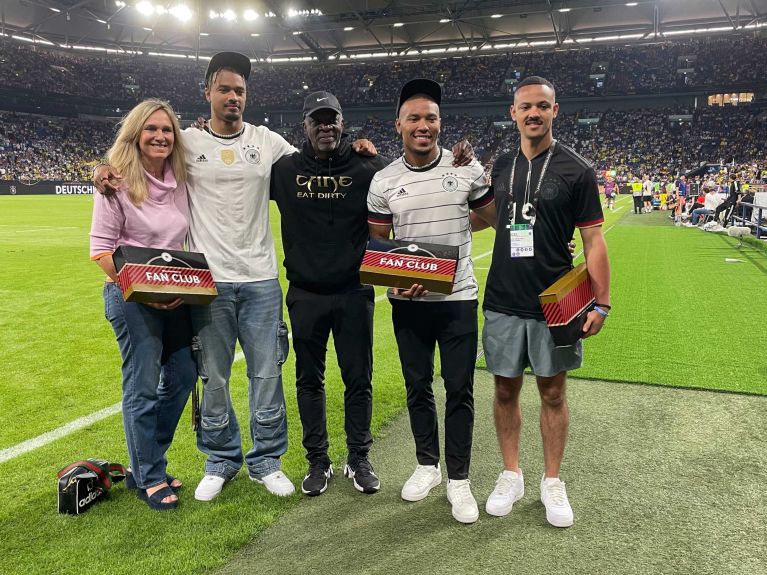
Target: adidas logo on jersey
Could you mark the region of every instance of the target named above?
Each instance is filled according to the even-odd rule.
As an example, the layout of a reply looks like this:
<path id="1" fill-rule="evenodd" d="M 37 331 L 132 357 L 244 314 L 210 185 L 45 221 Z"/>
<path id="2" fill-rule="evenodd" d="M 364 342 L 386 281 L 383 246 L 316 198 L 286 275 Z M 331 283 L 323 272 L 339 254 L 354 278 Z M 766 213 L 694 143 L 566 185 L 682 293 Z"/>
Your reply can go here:
<path id="1" fill-rule="evenodd" d="M 208 162 L 207 158 L 206 157 L 204 154 L 202 154 L 194 160 L 197 163 L 203 163 Z"/>
<path id="2" fill-rule="evenodd" d="M 403 188 L 402 188 L 397 192 L 396 197 L 401 197 L 406 196 L 408 195 L 407 191 Z"/>

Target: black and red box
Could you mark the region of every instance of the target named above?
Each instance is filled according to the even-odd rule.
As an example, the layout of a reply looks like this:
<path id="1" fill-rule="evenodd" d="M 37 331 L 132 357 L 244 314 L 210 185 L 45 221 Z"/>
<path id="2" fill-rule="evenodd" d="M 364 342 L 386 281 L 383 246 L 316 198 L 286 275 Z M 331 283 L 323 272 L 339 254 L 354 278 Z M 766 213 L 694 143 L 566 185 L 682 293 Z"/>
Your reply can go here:
<path id="1" fill-rule="evenodd" d="M 584 262 L 565 274 L 538 296 L 539 300 L 555 346 L 560 347 L 573 346 L 582 336 L 582 330 L 587 315 L 595 301 L 590 277 Z"/>
<path id="2" fill-rule="evenodd" d="M 207 305 L 218 295 L 215 284 L 204 255 L 200 253 L 128 246 L 119 246 L 112 255 L 118 277 L 118 282 L 123 294 L 125 301 L 145 303 L 166 303 L 180 297 L 187 304 Z"/>
<path id="3" fill-rule="evenodd" d="M 360 269 L 360 278 L 362 283 L 388 287 L 409 288 L 414 284 L 419 284 L 431 292 L 446 294 L 452 293 L 459 252 L 458 246 L 452 246 L 386 239 L 370 238 Z"/>

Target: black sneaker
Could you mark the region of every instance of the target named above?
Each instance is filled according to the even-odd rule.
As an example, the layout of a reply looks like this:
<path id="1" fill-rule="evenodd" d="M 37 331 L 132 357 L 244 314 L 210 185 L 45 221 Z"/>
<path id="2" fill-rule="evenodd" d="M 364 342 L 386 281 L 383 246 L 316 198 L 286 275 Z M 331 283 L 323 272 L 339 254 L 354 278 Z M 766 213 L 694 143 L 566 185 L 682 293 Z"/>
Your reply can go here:
<path id="1" fill-rule="evenodd" d="M 318 496 L 326 491 L 328 484 L 328 480 L 332 477 L 333 473 L 332 465 L 326 465 L 319 463 L 311 464 L 307 474 L 302 482 L 301 488 L 303 493 L 310 496 Z"/>
<path id="2" fill-rule="evenodd" d="M 344 468 L 344 475 L 349 478 L 353 479 L 354 488 L 363 493 L 370 494 L 377 492 L 380 488 L 380 480 L 376 475 L 368 459 L 364 458 L 359 460 L 355 464 L 347 462 Z"/>

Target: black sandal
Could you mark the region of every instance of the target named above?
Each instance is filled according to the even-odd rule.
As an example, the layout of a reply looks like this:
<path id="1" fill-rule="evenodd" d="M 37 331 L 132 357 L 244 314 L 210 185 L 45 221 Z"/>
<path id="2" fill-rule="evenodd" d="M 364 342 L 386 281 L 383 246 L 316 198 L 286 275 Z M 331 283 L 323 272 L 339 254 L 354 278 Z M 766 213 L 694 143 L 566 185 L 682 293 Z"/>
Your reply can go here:
<path id="1" fill-rule="evenodd" d="M 125 480 L 126 488 L 130 490 L 134 490 L 138 489 L 136 482 L 131 470 L 127 470 Z M 176 493 L 177 493 L 183 488 L 183 484 L 176 487 L 172 485 L 172 482 L 176 480 L 176 478 L 170 474 L 166 474 L 166 480 L 170 488 Z"/>
<path id="2" fill-rule="evenodd" d="M 151 508 L 158 511 L 162 511 L 176 509 L 178 505 L 178 499 L 170 502 L 163 502 L 164 499 L 175 494 L 169 486 L 167 486 L 160 489 L 151 495 L 147 494 L 146 490 L 141 489 L 137 489 L 137 496 L 146 503 Z"/>

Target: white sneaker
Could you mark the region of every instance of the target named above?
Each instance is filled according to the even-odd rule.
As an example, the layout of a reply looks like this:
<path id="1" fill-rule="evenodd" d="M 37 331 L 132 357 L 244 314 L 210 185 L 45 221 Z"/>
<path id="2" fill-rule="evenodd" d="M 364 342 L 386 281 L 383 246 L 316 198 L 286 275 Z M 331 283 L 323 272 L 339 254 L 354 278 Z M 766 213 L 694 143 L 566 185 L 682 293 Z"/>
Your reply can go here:
<path id="1" fill-rule="evenodd" d="M 500 517 L 507 515 L 512 509 L 514 503 L 523 497 L 524 493 L 524 479 L 521 471 L 518 473 L 508 470 L 504 470 L 498 477 L 495 488 L 488 498 L 486 505 L 486 511 L 488 514 Z"/>
<path id="2" fill-rule="evenodd" d="M 472 523 L 478 520 L 479 514 L 477 503 L 470 489 L 470 482 L 467 478 L 466 480 L 448 480 L 447 489 L 447 497 L 452 506 L 452 514 L 455 519 L 462 523 Z"/>
<path id="3" fill-rule="evenodd" d="M 544 477 L 541 481 L 541 500 L 546 509 L 546 517 L 548 522 L 555 527 L 567 527 L 572 526 L 574 521 L 573 512 L 568 500 L 565 485 L 559 478 L 548 478 Z"/>
<path id="4" fill-rule="evenodd" d="M 402 487 L 401 494 L 402 499 L 413 502 L 422 500 L 427 496 L 432 488 L 441 484 L 442 476 L 439 465 L 433 466 L 418 465 L 415 471 Z"/>
<path id="5" fill-rule="evenodd" d="M 215 475 L 206 474 L 198 485 L 195 491 L 195 499 L 202 501 L 210 501 L 220 494 L 227 480 L 226 478 Z"/>
<path id="6" fill-rule="evenodd" d="M 289 496 L 295 492 L 295 487 L 280 469 L 274 472 L 261 478 L 250 477 L 251 480 L 264 485 L 271 494 L 282 497 Z"/>

